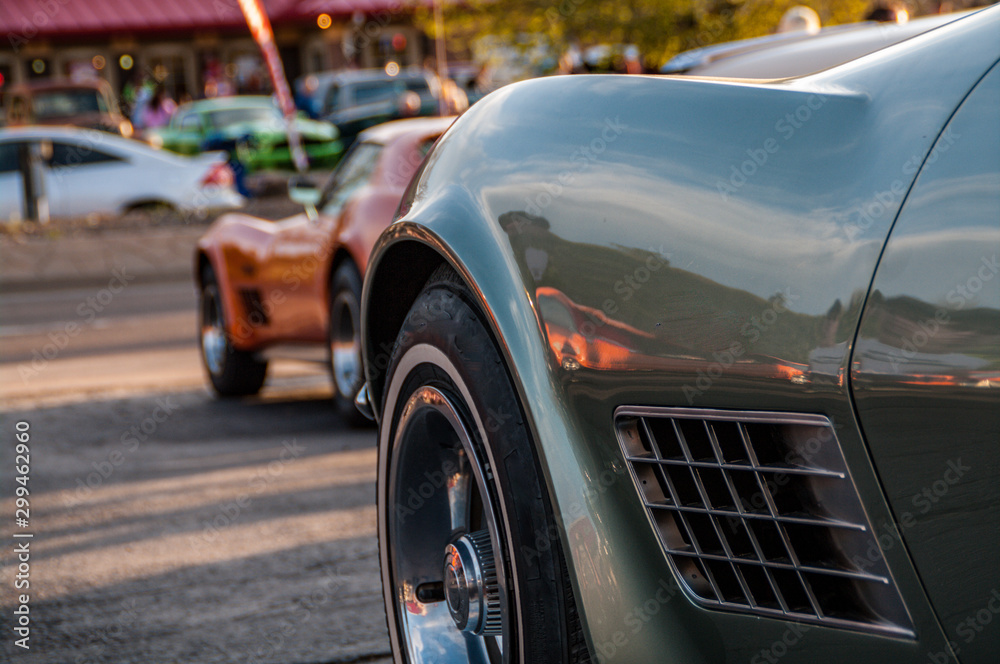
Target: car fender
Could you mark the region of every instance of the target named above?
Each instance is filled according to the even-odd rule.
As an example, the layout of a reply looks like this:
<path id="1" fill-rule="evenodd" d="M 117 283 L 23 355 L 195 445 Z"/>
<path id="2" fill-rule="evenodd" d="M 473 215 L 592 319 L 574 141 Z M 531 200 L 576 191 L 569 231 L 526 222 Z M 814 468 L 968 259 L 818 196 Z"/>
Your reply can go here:
<path id="1" fill-rule="evenodd" d="M 236 293 L 239 283 L 255 274 L 274 236 L 274 224 L 246 215 L 235 213 L 221 216 L 197 243 L 194 266 L 196 282 L 202 287 L 202 269 L 206 263 L 211 266 L 218 285 L 224 313 L 234 345 L 243 350 L 254 350 L 258 340 L 253 326 L 240 323 L 245 316 L 237 304 L 238 300 Z"/>
<path id="2" fill-rule="evenodd" d="M 346 250 L 362 276 L 367 269 L 370 252 L 381 234 L 390 224 L 399 202 L 399 193 L 381 187 L 366 195 L 360 196 L 345 207 L 341 225 L 336 234 L 337 251 Z"/>
<path id="3" fill-rule="evenodd" d="M 817 413 L 830 417 L 871 522 L 893 522 L 851 406 L 847 371 L 861 308 L 886 238 L 919 168 L 949 116 L 998 54 L 981 46 L 995 32 L 996 20 L 942 28 L 951 37 L 931 43 L 929 35 L 814 76 L 775 83 L 619 77 L 561 77 L 514 84 L 491 94 L 462 116 L 433 149 L 400 206 L 402 217 L 379 238 L 366 276 L 363 320 L 366 375 L 373 405 L 380 413 L 384 375 L 402 319 L 425 279 L 440 262 L 449 262 L 466 281 L 510 371 L 544 470 L 557 515 L 557 533 L 540 533 L 535 546 L 550 546 L 557 537 L 567 557 L 592 653 L 641 662 L 653 653 L 680 661 L 738 661 L 758 655 L 752 645 L 785 639 L 787 622 L 754 620 L 759 637 L 742 644 L 724 636 L 747 628 L 748 618 L 695 607 L 677 596 L 677 585 L 635 493 L 613 430 L 613 404 L 699 407 Z M 615 338 L 636 330 L 621 363 L 612 369 L 556 362 L 560 349 L 551 347 L 537 295 L 539 288 L 558 289 L 582 311 L 601 311 L 616 319 Z M 906 552 L 899 547 L 884 553 L 913 617 L 921 641 L 874 640 L 870 635 L 817 628 L 810 634 L 810 650 L 841 658 L 860 645 L 888 660 L 915 661 L 926 648 L 944 648 L 945 640 Z M 816 661 L 803 652 L 787 661 Z M 957 71 L 949 65 L 957 58 L 967 65 Z M 602 336 L 598 319 L 590 336 Z"/>

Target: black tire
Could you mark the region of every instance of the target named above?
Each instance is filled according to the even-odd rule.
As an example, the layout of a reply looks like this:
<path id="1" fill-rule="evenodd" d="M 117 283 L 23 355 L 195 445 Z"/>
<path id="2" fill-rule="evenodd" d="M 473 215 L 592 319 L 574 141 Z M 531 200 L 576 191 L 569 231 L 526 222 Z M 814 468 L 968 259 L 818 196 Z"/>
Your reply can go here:
<path id="1" fill-rule="evenodd" d="M 471 661 L 473 649 L 484 649 L 487 661 L 538 664 L 591 661 L 584 644 L 545 482 L 510 377 L 466 287 L 452 270 L 443 267 L 434 273 L 409 312 L 390 361 L 379 435 L 379 532 L 384 598 L 393 650 L 397 663 Z M 469 541 L 490 543 L 475 565 L 443 568 L 446 546 L 453 561 L 457 550 L 467 551 Z M 460 608 L 474 604 L 496 629 L 464 634 L 459 625 L 473 621 L 473 611 Z M 488 569 L 495 566 L 495 587 L 487 570 L 476 576 L 463 570 Z M 456 578 L 443 590 L 433 582 L 451 577 Z M 485 604 L 467 599 L 484 594 Z M 418 642 L 425 656 L 413 656 Z M 480 578 L 480 583 L 462 584 L 468 578 Z M 479 592 L 463 592 L 470 586 Z"/>
<path id="2" fill-rule="evenodd" d="M 202 284 L 199 307 L 199 346 L 203 366 L 217 395 L 224 398 L 255 395 L 259 392 L 266 378 L 267 362 L 259 360 L 252 353 L 236 349 L 232 345 L 227 328 L 218 285 L 213 272 L 209 267 L 202 273 Z"/>
<path id="3" fill-rule="evenodd" d="M 354 405 L 355 398 L 364 383 L 364 374 L 361 351 L 361 326 L 360 322 L 362 282 L 358 269 L 349 261 L 343 261 L 332 275 L 328 305 L 329 319 L 327 334 L 329 354 L 329 365 L 333 387 L 333 397 L 336 409 L 344 420 L 355 427 L 370 424 Z"/>

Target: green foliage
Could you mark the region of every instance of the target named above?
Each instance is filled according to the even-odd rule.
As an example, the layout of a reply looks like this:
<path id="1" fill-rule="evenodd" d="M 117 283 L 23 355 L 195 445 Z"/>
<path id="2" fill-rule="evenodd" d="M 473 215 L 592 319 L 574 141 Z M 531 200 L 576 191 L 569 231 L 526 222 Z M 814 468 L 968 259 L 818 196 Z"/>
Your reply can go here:
<path id="1" fill-rule="evenodd" d="M 817 10 L 823 26 L 860 21 L 869 5 L 868 0 L 617 0 L 611 3 L 604 0 L 468 0 L 445 7 L 445 30 L 451 51 L 471 51 L 476 39 L 495 35 L 511 45 L 535 40 L 541 35 L 557 55 L 574 43 L 584 46 L 600 44 L 633 44 L 638 46 L 648 67 L 657 67 L 678 52 L 716 43 L 765 35 L 773 32 L 784 12 L 796 5 L 805 5 Z M 418 21 L 429 34 L 435 34 L 431 10 L 418 11 Z"/>

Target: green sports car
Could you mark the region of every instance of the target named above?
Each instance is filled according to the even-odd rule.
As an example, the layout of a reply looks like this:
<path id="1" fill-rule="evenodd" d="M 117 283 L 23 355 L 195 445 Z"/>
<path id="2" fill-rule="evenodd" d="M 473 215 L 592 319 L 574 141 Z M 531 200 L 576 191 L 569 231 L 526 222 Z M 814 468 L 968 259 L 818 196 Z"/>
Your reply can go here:
<path id="1" fill-rule="evenodd" d="M 751 80 L 626 76 L 564 76 L 513 84 L 488 96 L 459 118 L 432 149 L 369 259 L 362 306 L 366 385 L 357 401 L 378 419 L 378 526 L 384 597 L 393 652 L 397 662 L 576 662 L 993 664 L 1000 660 L 1000 144 L 1000 7 L 991 7 L 839 66 L 791 79 Z"/>
<path id="2" fill-rule="evenodd" d="M 271 98 L 263 96 L 236 96 L 204 100 L 182 104 L 173 115 L 168 127 L 146 131 L 146 136 L 152 145 L 183 154 L 196 154 L 206 150 L 235 147 L 238 159 L 251 171 L 266 170 L 294 170 L 283 117 Z M 330 168 L 338 162 L 343 152 L 337 128 L 331 123 L 299 117 L 294 120 L 311 168 Z"/>

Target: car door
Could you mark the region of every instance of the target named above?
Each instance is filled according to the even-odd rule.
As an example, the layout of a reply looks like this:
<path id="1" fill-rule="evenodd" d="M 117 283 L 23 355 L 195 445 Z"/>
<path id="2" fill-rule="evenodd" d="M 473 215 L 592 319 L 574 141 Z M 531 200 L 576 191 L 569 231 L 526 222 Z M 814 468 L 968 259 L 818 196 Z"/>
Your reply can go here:
<path id="1" fill-rule="evenodd" d="M 1000 647 L 1000 452 L 1000 133 L 997 128 L 1000 99 L 1000 65 L 994 65 L 958 108 L 922 165 L 916 156 L 909 168 L 921 168 L 887 242 L 865 307 L 852 362 L 852 385 L 858 416 L 901 534 L 954 651 L 963 664 L 995 663 Z M 880 542 L 899 543 L 892 532 L 879 533 Z M 929 661 L 951 661 L 944 653 L 929 653 Z"/>
<path id="2" fill-rule="evenodd" d="M 277 335 L 302 341 L 325 341 L 328 311 L 327 292 L 328 267 L 336 249 L 336 239 L 344 210 L 368 183 L 377 165 L 383 146 L 367 142 L 356 145 L 344 159 L 324 193 L 323 204 L 316 219 L 310 220 L 304 215 L 299 215 L 283 222 L 269 250 L 264 280 L 283 292 L 283 301 L 272 316 L 272 329 Z"/>
<path id="3" fill-rule="evenodd" d="M 139 174 L 132 173 L 126 160 L 115 154 L 99 140 L 81 140 L 57 139 L 50 142 L 50 154 L 45 164 L 45 187 L 49 200 L 50 214 L 54 217 L 76 217 L 95 213 L 102 214 L 114 214 L 120 212 L 123 204 L 132 195 L 129 182 Z"/>
<path id="4" fill-rule="evenodd" d="M 169 136 L 169 146 L 165 142 L 165 147 L 182 154 L 194 155 L 200 152 L 206 131 L 205 120 L 198 111 L 190 110 L 179 117 L 174 118 L 170 125 Z"/>

